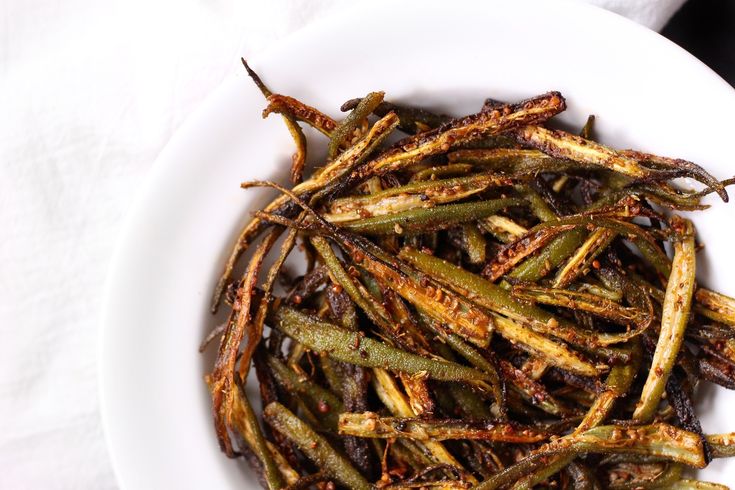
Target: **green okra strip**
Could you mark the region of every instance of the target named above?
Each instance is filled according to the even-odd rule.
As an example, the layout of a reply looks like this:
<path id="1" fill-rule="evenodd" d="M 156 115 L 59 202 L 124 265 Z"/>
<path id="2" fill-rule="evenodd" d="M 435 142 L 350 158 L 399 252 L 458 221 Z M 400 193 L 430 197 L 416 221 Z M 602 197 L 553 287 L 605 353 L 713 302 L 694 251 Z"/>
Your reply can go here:
<path id="1" fill-rule="evenodd" d="M 713 458 L 718 458 L 731 457 L 735 456 L 735 433 L 726 433 L 722 434 L 717 434 L 707 435 L 706 439 L 710 446 Z"/>
<path id="2" fill-rule="evenodd" d="M 553 285 L 554 288 L 566 288 L 592 265 L 593 260 L 610 245 L 617 235 L 617 233 L 609 229 L 601 228 L 593 231 L 575 253 L 559 270 L 554 280 Z"/>
<path id="3" fill-rule="evenodd" d="M 619 152 L 624 156 L 638 161 L 642 163 L 652 170 L 673 171 L 677 173 L 681 176 L 689 177 L 701 183 L 711 192 L 717 193 L 724 203 L 729 201 L 725 182 L 721 182 L 700 166 L 687 160 L 670 158 L 634 150 L 623 150 Z M 658 184 L 666 190 L 674 189 L 669 184 L 664 185 Z"/>
<path id="4" fill-rule="evenodd" d="M 627 191 L 639 194 L 656 203 L 669 208 L 684 211 L 694 211 L 707 209 L 710 205 L 704 205 L 700 203 L 701 199 L 714 191 L 711 187 L 698 192 L 683 190 L 672 186 L 668 188 L 658 185 L 640 183 L 627 186 Z M 724 187 L 735 184 L 735 178 L 728 178 L 719 183 Z"/>
<path id="5" fill-rule="evenodd" d="M 567 159 L 590 165 L 600 166 L 636 178 L 642 178 L 648 175 L 645 169 L 635 160 L 620 154 L 611 149 L 593 141 L 562 131 L 548 129 L 540 126 L 532 126 L 528 125 L 515 131 L 516 136 L 524 143 L 535 147 L 542 151 L 546 154 L 558 158 Z"/>
<path id="6" fill-rule="evenodd" d="M 378 367 L 413 374 L 425 372 L 433 379 L 449 381 L 463 381 L 468 382 L 487 381 L 487 375 L 475 369 L 445 361 L 430 359 L 409 353 L 369 338 L 358 332 L 348 332 L 333 324 L 321 321 L 292 308 L 283 306 L 276 311 L 275 318 L 277 328 L 315 352 L 328 352 L 330 357 L 345 362 L 366 367 Z"/>
<path id="7" fill-rule="evenodd" d="M 262 117 L 265 118 L 272 113 L 276 113 L 285 115 L 294 120 L 304 122 L 308 124 L 329 138 L 337 126 L 337 123 L 330 117 L 317 109 L 302 102 L 292 97 L 280 94 L 272 94 L 267 97 L 268 105 L 262 112 Z"/>
<path id="8" fill-rule="evenodd" d="M 642 490 L 652 488 L 670 488 L 678 483 L 681 479 L 683 468 L 681 464 L 672 463 L 665 466 L 662 471 L 650 478 L 645 479 L 635 478 L 633 480 L 620 482 L 611 482 L 607 488 L 610 490 Z"/>
<path id="9" fill-rule="evenodd" d="M 623 301 L 624 295 L 622 290 L 613 290 L 601 284 L 588 282 L 578 282 L 578 291 L 587 292 L 604 298 L 614 302 L 618 302 Z"/>
<path id="10" fill-rule="evenodd" d="M 498 490 L 512 484 L 520 481 L 523 476 L 528 474 L 547 464 L 549 453 L 545 454 L 534 454 L 527 456 L 518 462 L 502 470 L 480 483 L 475 490 Z M 571 448 L 553 453 L 553 455 L 571 455 L 576 458 L 577 453 Z M 558 470 L 564 468 L 557 462 L 553 469 Z"/>
<path id="11" fill-rule="evenodd" d="M 537 191 L 527 185 L 515 186 L 524 196 L 527 201 L 529 202 L 531 210 L 542 222 L 552 221 L 559 218 L 549 205 Z"/>
<path id="12" fill-rule="evenodd" d="M 345 457 L 340 454 L 322 437 L 285 407 L 277 402 L 273 402 L 264 408 L 264 416 L 271 427 L 295 443 L 298 448 L 324 472 L 336 481 L 351 489 L 360 490 L 371 490 L 372 487 L 349 462 Z"/>
<path id="13" fill-rule="evenodd" d="M 521 396 L 525 401 L 531 405 L 540 409 L 545 412 L 558 417 L 564 417 L 576 415 L 576 411 L 565 403 L 551 395 L 548 391 L 545 386 L 535 380 L 506 360 L 501 360 L 498 362 L 501 373 L 507 381 L 508 386 Z"/>
<path id="14" fill-rule="evenodd" d="M 444 177 L 453 177 L 468 174 L 473 170 L 473 166 L 469 164 L 463 164 L 458 163 L 452 164 L 423 168 L 415 172 L 412 176 L 409 183 L 431 180 L 435 180 Z"/>
<path id="15" fill-rule="evenodd" d="M 642 426 L 622 427 L 611 425 L 597 427 L 581 433 L 568 435 L 555 440 L 541 447 L 530 455 L 486 480 L 476 487 L 477 490 L 493 490 L 514 482 L 547 464 L 550 456 L 559 455 L 567 455 L 574 456 L 588 453 L 611 454 L 619 453 L 652 456 L 698 468 L 704 468 L 705 462 L 701 439 L 695 434 L 663 423 Z"/>
<path id="16" fill-rule="evenodd" d="M 359 102 L 352 112 L 341 122 L 332 131 L 327 151 L 327 160 L 333 160 L 337 155 L 341 146 L 348 142 L 361 123 L 365 120 L 382 101 L 384 96 L 384 92 L 371 92 Z"/>
<path id="17" fill-rule="evenodd" d="M 430 342 L 426 337 L 424 331 L 419 328 L 413 313 L 403 299 L 392 290 L 388 288 L 381 288 L 382 295 L 384 299 L 385 306 L 389 310 L 392 328 L 391 333 L 398 338 L 398 343 L 405 349 L 417 354 L 430 357 L 434 354 L 430 351 Z"/>
<path id="18" fill-rule="evenodd" d="M 666 181 L 678 177 L 690 177 L 704 184 L 711 192 L 716 192 L 725 203 L 729 200 L 724 185 L 698 165 L 685 160 L 668 158 L 632 150 L 615 150 L 590 140 L 561 131 L 548 129 L 540 126 L 527 126 L 514 131 L 516 138 L 522 143 L 534 146 L 550 156 L 565 158 L 588 165 L 597 166 L 611 170 L 636 181 L 656 181 L 655 185 L 665 193 L 678 194 Z"/>
<path id="19" fill-rule="evenodd" d="M 470 263 L 475 264 L 480 264 L 486 262 L 486 254 L 487 242 L 475 223 L 469 223 L 461 226 L 461 237 L 462 247 L 467 255 Z"/>
<path id="20" fill-rule="evenodd" d="M 448 228 L 458 224 L 474 221 L 491 215 L 505 208 L 523 205 L 524 201 L 519 199 L 511 198 L 443 205 L 430 208 L 411 209 L 406 211 L 356 220 L 341 224 L 345 228 L 358 234 L 376 235 L 401 234 L 414 231 L 439 230 Z"/>
<path id="21" fill-rule="evenodd" d="M 336 431 L 339 415 L 344 409 L 342 402 L 335 394 L 313 382 L 302 377 L 290 369 L 276 357 L 269 355 L 266 360 L 276 380 L 287 392 L 298 396 L 303 400 L 310 411 L 319 417 L 325 428 Z"/>
<path id="22" fill-rule="evenodd" d="M 727 326 L 728 329 L 732 330 L 735 325 L 735 316 L 729 313 L 725 313 L 704 306 L 697 301 L 693 306 L 694 312 L 704 317 L 713 322 Z M 695 297 L 696 299 L 696 292 Z"/>
<path id="23" fill-rule="evenodd" d="M 534 282 L 542 278 L 557 267 L 575 252 L 585 239 L 587 234 L 584 229 L 577 228 L 566 232 L 556 237 L 538 254 L 527 259 L 519 265 L 508 274 L 510 277 L 519 281 Z"/>
<path id="24" fill-rule="evenodd" d="M 574 225 L 560 225 L 562 226 L 546 227 L 529 230 L 525 235 L 510 243 L 502 247 L 488 263 L 484 267 L 482 271 L 482 276 L 488 279 L 492 282 L 496 282 L 510 272 L 519 264 L 551 243 L 562 233 L 566 232 L 573 229 Z"/>
<path id="25" fill-rule="evenodd" d="M 334 223 L 340 223 L 358 220 L 367 217 L 372 217 L 393 214 L 419 208 L 427 208 L 460 200 L 472 196 L 489 188 L 504 185 L 508 185 L 512 182 L 505 177 L 484 173 L 464 177 L 416 182 L 412 182 L 404 186 L 390 188 L 373 194 L 352 196 L 337 199 L 329 203 L 329 213 L 324 215 L 325 219 Z"/>
<path id="26" fill-rule="evenodd" d="M 535 147 L 547 154 L 559 158 L 565 158 L 586 164 L 606 168 L 638 180 L 670 178 L 678 176 L 692 177 L 717 193 L 724 202 L 728 201 L 727 192 L 722 184 L 696 164 L 683 160 L 666 158 L 630 150 L 617 151 L 588 139 L 558 130 L 552 130 L 539 126 L 529 125 L 514 131 L 516 138 L 521 142 Z"/>
<path id="27" fill-rule="evenodd" d="M 343 389 L 344 377 L 337 366 L 338 362 L 331 359 L 324 353 L 319 356 L 319 364 L 330 391 L 340 398 L 343 396 Z"/>
<path id="28" fill-rule="evenodd" d="M 380 175 L 406 167 L 430 156 L 447 152 L 453 144 L 474 141 L 513 128 L 544 121 L 567 108 L 564 99 L 559 92 L 551 92 L 512 106 L 505 106 L 499 110 L 484 112 L 453 120 L 433 131 L 412 136 L 400 141 L 355 172 L 352 179 L 361 181 L 374 175 Z"/>
<path id="29" fill-rule="evenodd" d="M 654 464 L 665 463 L 664 459 L 652 456 L 646 456 L 618 453 L 620 454 L 612 454 L 606 455 L 600 459 L 600 465 L 604 465 L 607 466 L 632 463 L 649 464 Z"/>
<path id="30" fill-rule="evenodd" d="M 689 192 L 674 188 L 670 190 L 658 185 L 650 184 L 636 183 L 634 184 L 629 184 L 625 191 L 644 197 L 652 202 L 667 208 L 682 211 L 694 211 L 707 209 L 710 205 L 704 205 L 700 203 L 703 193 Z"/>
<path id="31" fill-rule="evenodd" d="M 735 328 L 735 299 L 719 293 L 700 287 L 695 291 L 694 296 L 696 301 L 695 308 L 697 312 L 710 319 Z"/>
<path id="32" fill-rule="evenodd" d="M 664 276 L 669 276 L 671 269 L 671 264 L 666 254 L 659 246 L 656 240 L 646 231 L 639 226 L 622 220 L 614 219 L 601 218 L 597 220 L 596 226 L 614 231 L 628 239 L 637 247 L 641 254 L 656 270 L 660 274 Z"/>
<path id="33" fill-rule="evenodd" d="M 431 419 L 395 417 L 381 417 L 372 411 L 361 413 L 342 413 L 339 418 L 339 434 L 371 438 L 405 438 L 422 441 L 439 441 L 457 439 L 472 439 L 512 443 L 533 443 L 545 440 L 552 434 L 542 431 L 509 423 L 499 423 L 492 421 L 481 421 L 477 420 L 469 421 L 458 419 Z"/>
<path id="34" fill-rule="evenodd" d="M 278 466 L 272 455 L 267 442 L 263 435 L 260 425 L 250 403 L 241 387 L 238 395 L 235 399 L 233 411 L 233 424 L 263 465 L 263 475 L 269 490 L 276 490 L 284 487 L 284 481 Z"/>
<path id="35" fill-rule="evenodd" d="M 486 167 L 522 178 L 527 178 L 541 171 L 552 172 L 561 172 L 573 169 L 584 168 L 589 166 L 569 160 L 555 158 L 536 150 L 509 148 L 494 148 L 492 149 L 465 149 L 454 151 L 448 155 L 449 162 L 463 162 Z"/>
<path id="36" fill-rule="evenodd" d="M 674 244 L 674 256 L 662 308 L 660 333 L 650 369 L 639 401 L 633 415 L 634 420 L 645 423 L 652 419 L 657 409 L 667 381 L 673 367 L 682 344 L 689 316 L 696 281 L 695 277 L 696 257 L 694 230 L 692 222 L 674 215 L 671 223 L 678 236 Z"/>
<path id="37" fill-rule="evenodd" d="M 481 227 L 490 233 L 502 243 L 509 243 L 514 241 L 525 234 L 528 230 L 511 219 L 500 215 L 492 215 L 478 222 Z"/>
<path id="38" fill-rule="evenodd" d="M 530 354 L 541 358 L 549 364 L 583 376 L 596 376 L 602 373 L 607 368 L 603 365 L 594 364 L 566 345 L 547 338 L 540 334 L 526 328 L 514 320 L 501 316 L 495 316 L 495 322 L 497 331 L 500 335 L 513 342 L 517 343 L 520 348 Z"/>
<path id="39" fill-rule="evenodd" d="M 324 262 L 332 277 L 345 291 L 360 309 L 362 309 L 373 322 L 379 325 L 387 321 L 390 317 L 388 313 L 381 303 L 373 301 L 361 293 L 358 287 L 350 276 L 344 269 L 341 262 L 337 257 L 327 239 L 320 236 L 315 236 L 310 239 L 312 244 Z"/>
<path id="40" fill-rule="evenodd" d="M 512 295 L 519 299 L 547 305 L 551 305 L 590 313 L 621 325 L 636 327 L 621 335 L 622 340 L 627 340 L 644 332 L 653 321 L 653 310 L 645 311 L 639 308 L 623 306 L 617 303 L 594 294 L 564 289 L 550 288 L 534 285 L 520 284 L 512 287 Z"/>

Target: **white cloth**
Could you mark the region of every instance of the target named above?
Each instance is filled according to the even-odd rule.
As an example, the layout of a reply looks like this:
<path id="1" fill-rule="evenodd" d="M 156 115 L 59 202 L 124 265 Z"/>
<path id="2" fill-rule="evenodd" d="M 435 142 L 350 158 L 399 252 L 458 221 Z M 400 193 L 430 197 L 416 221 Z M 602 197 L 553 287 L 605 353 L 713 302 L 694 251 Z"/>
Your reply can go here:
<path id="1" fill-rule="evenodd" d="M 3 0 L 0 8 L 0 186 L 0 381 L 0 488 L 89 489 L 116 488 L 100 425 L 97 394 L 96 357 L 102 291 L 108 263 L 125 213 L 160 150 L 182 121 L 210 91 L 238 66 L 237 56 L 259 52 L 275 40 L 336 9 L 346 8 L 353 2 L 332 0 L 276 0 L 268 2 L 239 2 L 235 0 L 127 0 L 112 4 L 93 0 Z M 592 0 L 649 26 L 659 29 L 684 0 Z"/>

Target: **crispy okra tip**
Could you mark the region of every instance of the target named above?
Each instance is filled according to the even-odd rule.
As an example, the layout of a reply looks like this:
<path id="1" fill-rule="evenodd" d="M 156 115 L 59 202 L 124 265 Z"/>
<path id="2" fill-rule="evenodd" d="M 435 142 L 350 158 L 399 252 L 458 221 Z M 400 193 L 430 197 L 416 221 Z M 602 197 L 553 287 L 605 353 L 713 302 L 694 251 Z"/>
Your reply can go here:
<path id="1" fill-rule="evenodd" d="M 242 182 L 242 188 L 272 187 L 279 196 L 243 224 L 215 289 L 211 310 L 227 309 L 227 322 L 213 328 L 202 347 L 218 340 L 216 360 L 206 379 L 211 394 L 214 425 L 222 451 L 249 464 L 265 489 L 530 489 L 538 485 L 560 489 L 727 488 L 721 485 L 686 479 L 691 470 L 735 453 L 735 434 L 704 434 L 694 409 L 700 381 L 735 389 L 735 300 L 696 283 L 696 255 L 701 248 L 692 221 L 676 212 L 706 210 L 703 198 L 713 193 L 725 202 L 731 179 L 720 181 L 694 162 L 631 150 L 619 150 L 595 141 L 592 115 L 575 134 L 555 128 L 553 117 L 566 109 L 565 97 L 553 91 L 511 104 L 488 98 L 475 114 L 453 117 L 387 100 L 380 90 L 342 104 L 343 118 L 333 118 L 294 98 L 273 92 L 243 60 L 247 72 L 265 99 L 263 116 L 280 115 L 295 144 L 288 187 L 268 181 Z M 314 128 L 326 158 L 309 171 L 304 125 Z M 294 273 L 284 264 L 292 253 L 303 255 L 304 270 Z M 680 187 L 682 176 L 700 184 L 696 191 Z"/>

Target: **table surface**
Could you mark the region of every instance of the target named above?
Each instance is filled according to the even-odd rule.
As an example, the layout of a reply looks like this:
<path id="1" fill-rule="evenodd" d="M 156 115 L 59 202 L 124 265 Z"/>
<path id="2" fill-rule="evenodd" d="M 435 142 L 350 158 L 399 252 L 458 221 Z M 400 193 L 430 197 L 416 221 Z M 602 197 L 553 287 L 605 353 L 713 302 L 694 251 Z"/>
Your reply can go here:
<path id="1" fill-rule="evenodd" d="M 704 62 L 732 85 L 735 86 L 735 2 L 731 0 L 689 0 L 669 22 L 663 30 L 662 34 L 682 47 Z"/>

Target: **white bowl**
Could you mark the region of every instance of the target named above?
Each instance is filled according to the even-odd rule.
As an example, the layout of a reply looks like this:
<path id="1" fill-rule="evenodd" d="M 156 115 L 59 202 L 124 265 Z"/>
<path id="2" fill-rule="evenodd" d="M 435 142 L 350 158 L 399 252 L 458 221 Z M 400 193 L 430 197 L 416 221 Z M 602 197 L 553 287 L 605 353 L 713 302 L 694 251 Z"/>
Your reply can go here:
<path id="1" fill-rule="evenodd" d="M 251 62 L 272 89 L 298 98 L 336 116 L 341 102 L 380 88 L 390 100 L 411 101 L 458 115 L 477 111 L 486 97 L 515 100 L 554 89 L 566 94 L 570 108 L 561 119 L 579 127 L 590 112 L 598 116 L 596 131 L 606 143 L 699 161 L 720 179 L 731 175 L 735 91 L 695 58 L 657 34 L 606 11 L 575 2 L 539 1 L 415 1 L 370 3 L 305 28 Z M 211 422 L 208 396 L 202 378 L 212 361 L 198 354 L 197 345 L 214 322 L 208 311 L 211 291 L 236 232 L 249 213 L 270 192 L 240 190 L 239 183 L 246 179 L 284 178 L 293 145 L 279 117 L 262 120 L 263 97 L 242 72 L 222 85 L 181 129 L 159 157 L 146 188 L 132 210 L 111 269 L 108 283 L 101 356 L 101 387 L 104 424 L 115 471 L 123 489 L 257 488 L 245 469 L 219 452 Z M 714 208 L 695 217 L 700 236 L 707 247 L 699 256 L 699 276 L 708 286 L 734 295 L 735 256 L 731 240 L 735 209 L 710 198 Z M 735 431 L 735 422 L 728 415 L 733 393 L 706 389 L 701 409 L 706 432 Z M 735 464 L 718 460 L 699 476 L 723 483 L 735 484 Z"/>

